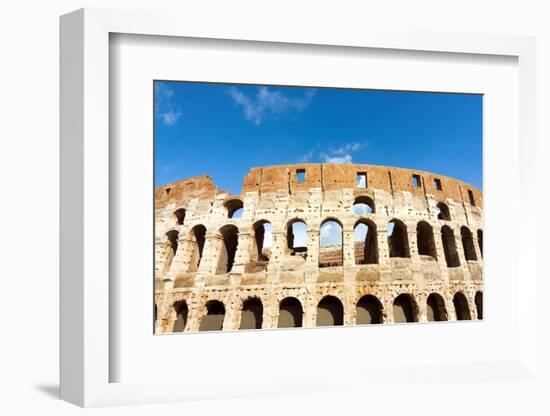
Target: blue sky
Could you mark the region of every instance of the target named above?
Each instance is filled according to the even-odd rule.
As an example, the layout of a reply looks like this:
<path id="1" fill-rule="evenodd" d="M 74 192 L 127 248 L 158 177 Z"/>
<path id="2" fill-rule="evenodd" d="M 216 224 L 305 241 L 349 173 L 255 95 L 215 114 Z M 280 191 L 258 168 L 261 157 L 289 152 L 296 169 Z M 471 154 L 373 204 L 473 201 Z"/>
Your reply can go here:
<path id="1" fill-rule="evenodd" d="M 478 95 L 401 92 L 385 91 L 193 83 L 156 81 L 155 86 L 155 173 L 157 186 L 192 176 L 208 174 L 220 188 L 235 194 L 240 193 L 243 178 L 252 167 L 268 165 L 296 163 L 362 163 L 403 167 L 428 171 L 460 179 L 482 189 L 482 97 Z"/>

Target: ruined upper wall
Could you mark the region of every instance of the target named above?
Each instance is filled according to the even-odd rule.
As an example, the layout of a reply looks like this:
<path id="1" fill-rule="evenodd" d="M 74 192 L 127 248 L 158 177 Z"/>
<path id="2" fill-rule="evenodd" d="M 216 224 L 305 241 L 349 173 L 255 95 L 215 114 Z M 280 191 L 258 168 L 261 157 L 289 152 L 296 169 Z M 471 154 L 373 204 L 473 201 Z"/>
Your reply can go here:
<path id="1" fill-rule="evenodd" d="M 426 194 L 431 194 L 442 200 L 448 198 L 469 203 L 469 189 L 473 192 L 476 207 L 482 207 L 482 192 L 475 187 L 464 182 L 445 176 L 422 171 L 401 168 L 361 164 L 291 164 L 252 168 L 244 178 L 242 192 L 258 192 L 262 193 L 282 191 L 293 192 L 302 191 L 312 188 L 322 188 L 322 190 L 351 189 L 357 189 L 357 173 L 367 173 L 367 189 L 376 189 L 391 192 L 400 192 L 407 191 L 416 196 L 420 197 Z M 412 174 L 421 176 L 421 187 L 414 187 L 412 181 Z M 297 182 L 297 170 L 305 169 L 305 180 L 301 183 Z M 440 180 L 442 190 L 437 189 L 434 182 L 436 178 Z"/>
<path id="2" fill-rule="evenodd" d="M 225 192 L 223 191 L 219 191 L 216 186 L 208 175 L 202 175 L 167 184 L 163 186 L 159 187 L 155 190 L 155 198 L 156 208 L 161 208 L 170 203 L 173 202 L 186 205 L 189 201 L 196 198 L 205 199 L 212 199 L 219 192 Z"/>

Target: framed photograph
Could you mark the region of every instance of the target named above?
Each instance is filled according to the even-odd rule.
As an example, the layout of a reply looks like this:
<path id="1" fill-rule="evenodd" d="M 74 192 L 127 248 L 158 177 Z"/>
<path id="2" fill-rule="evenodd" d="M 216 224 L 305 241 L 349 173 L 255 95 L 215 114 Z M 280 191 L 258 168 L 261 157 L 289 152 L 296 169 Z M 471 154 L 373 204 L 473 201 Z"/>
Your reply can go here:
<path id="1" fill-rule="evenodd" d="M 187 15 L 84 9 L 61 18 L 61 397 L 82 407 L 287 394 L 383 391 L 389 387 L 404 391 L 420 385 L 534 380 L 537 325 L 528 317 L 535 313 L 534 228 L 525 223 L 534 164 L 534 39 L 502 35 L 365 31 L 361 33 L 285 30 L 269 25 L 237 35 L 227 26 L 204 27 Z M 510 226 L 510 212 L 518 212 L 516 226 Z M 218 374 L 227 382 L 213 383 L 213 374 Z M 505 240 L 497 230 L 507 229 Z"/>

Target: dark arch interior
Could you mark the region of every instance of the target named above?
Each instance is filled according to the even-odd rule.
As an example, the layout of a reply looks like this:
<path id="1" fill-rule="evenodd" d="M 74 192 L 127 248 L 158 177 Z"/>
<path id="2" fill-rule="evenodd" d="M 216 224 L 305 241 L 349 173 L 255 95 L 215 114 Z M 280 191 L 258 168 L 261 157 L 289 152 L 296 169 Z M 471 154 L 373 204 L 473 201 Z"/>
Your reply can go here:
<path id="1" fill-rule="evenodd" d="M 410 295 L 404 294 L 399 294 L 394 301 L 393 306 L 394 322 L 397 323 L 416 322 L 416 313 L 415 306 Z"/>
<path id="2" fill-rule="evenodd" d="M 471 316 L 467 300 L 464 294 L 458 291 L 453 298 L 453 303 L 455 308 L 456 316 L 457 320 L 471 320 Z"/>
<path id="3" fill-rule="evenodd" d="M 397 220 L 392 220 L 388 225 L 388 233 L 392 232 L 388 236 L 388 241 L 390 253 L 390 257 L 397 257 L 406 258 L 410 257 L 407 232 L 405 224 Z"/>
<path id="4" fill-rule="evenodd" d="M 477 319 L 482 320 L 483 318 L 483 294 L 481 291 L 477 291 L 475 295 L 475 303 L 477 311 Z"/>
<path id="5" fill-rule="evenodd" d="M 284 299 L 280 302 L 279 311 L 279 315 L 277 325 L 278 328 L 284 328 L 301 327 L 303 318 L 303 309 L 301 304 L 299 300 L 293 297 L 289 297 Z"/>
<path id="6" fill-rule="evenodd" d="M 382 307 L 380 302 L 375 296 L 371 295 L 364 295 L 358 302 L 356 306 L 356 324 L 379 324 L 383 322 L 382 313 Z"/>
<path id="7" fill-rule="evenodd" d="M 483 232 L 480 228 L 477 232 L 478 243 L 480 251 L 481 256 L 483 257 Z"/>
<path id="8" fill-rule="evenodd" d="M 205 242 L 206 228 L 202 225 L 196 225 L 192 230 L 191 236 L 193 241 L 193 248 L 192 255 L 189 267 L 189 271 L 193 272 L 198 270 L 202 256 Z"/>
<path id="9" fill-rule="evenodd" d="M 444 251 L 445 259 L 448 267 L 459 267 L 460 263 L 456 247 L 456 243 L 454 233 L 449 226 L 443 226 L 441 229 L 442 240 Z"/>
<path id="10" fill-rule="evenodd" d="M 166 260 L 164 268 L 165 272 L 169 269 L 171 265 L 178 248 L 178 244 L 179 232 L 175 230 L 172 230 L 168 232 L 167 231 L 166 236 L 168 240 L 168 251 L 166 255 Z"/>
<path id="11" fill-rule="evenodd" d="M 265 262 L 269 261 L 269 257 L 270 251 L 264 247 L 266 230 L 266 226 L 271 228 L 271 224 L 267 221 L 258 221 L 254 226 L 255 248 L 255 253 L 253 257 L 254 262 L 255 261 Z"/>
<path id="12" fill-rule="evenodd" d="M 243 206 L 243 202 L 239 199 L 233 199 L 228 201 L 224 204 L 227 210 L 228 214 L 228 218 L 239 218 L 242 214 Z"/>
<path id="13" fill-rule="evenodd" d="M 377 236 L 376 225 L 369 221 L 361 221 L 356 224 L 354 229 L 355 233 L 354 251 L 355 259 L 355 264 L 378 264 L 378 255 Z"/>
<path id="14" fill-rule="evenodd" d="M 466 227 L 464 225 L 461 229 L 461 236 L 464 253 L 466 261 L 477 261 L 477 257 L 474 244 L 472 232 Z"/>
<path id="15" fill-rule="evenodd" d="M 437 258 L 436 249 L 433 232 L 432 226 L 426 222 L 422 221 L 417 224 L 417 243 L 418 251 L 419 255 L 424 255 L 433 257 L 435 259 Z"/>
<path id="16" fill-rule="evenodd" d="M 447 313 L 444 301 L 442 297 L 439 294 L 433 293 L 428 296 L 427 301 L 427 317 L 428 321 L 447 321 L 448 319 Z"/>
<path id="17" fill-rule="evenodd" d="M 370 197 L 366 196 L 359 196 L 355 198 L 353 206 L 353 211 L 354 215 L 364 215 L 368 214 L 375 213 L 375 206 L 374 202 Z"/>
<path id="18" fill-rule="evenodd" d="M 238 228 L 232 225 L 223 227 L 220 231 L 223 239 L 222 251 L 221 249 L 218 265 L 217 273 L 220 274 L 227 273 L 231 272 L 234 262 L 237 248 L 238 244 Z"/>
<path id="19" fill-rule="evenodd" d="M 287 225 L 287 247 L 291 255 L 299 255 L 303 257 L 307 257 L 307 224 L 301 220 L 296 219 L 291 221 Z M 297 242 L 296 234 L 301 230 L 302 233 L 305 233 L 305 242 Z"/>
<path id="20" fill-rule="evenodd" d="M 257 298 L 251 298 L 246 300 L 243 304 L 241 316 L 241 320 L 239 329 L 261 329 L 263 321 L 263 306 L 261 300 Z"/>
<path id="21" fill-rule="evenodd" d="M 338 326 L 343 325 L 343 305 L 339 299 L 333 296 L 325 296 L 319 303 L 317 309 L 317 326 Z"/>
<path id="22" fill-rule="evenodd" d="M 188 307 L 186 301 L 179 301 L 174 304 L 174 310 L 176 314 L 176 319 L 173 326 L 173 332 L 180 332 L 184 331 L 187 322 L 188 314 Z"/>
<path id="23" fill-rule="evenodd" d="M 438 213 L 437 218 L 440 220 L 445 220 L 450 221 L 451 219 L 450 212 L 448 206 L 444 203 L 441 202 L 437 204 L 437 211 Z"/>
<path id="24" fill-rule="evenodd" d="M 177 224 L 182 225 L 184 222 L 186 212 L 185 209 L 181 208 L 174 212 L 174 216 L 175 214 Z"/>
<path id="25" fill-rule="evenodd" d="M 199 331 L 213 331 L 222 330 L 225 313 L 225 308 L 222 302 L 216 300 L 212 300 L 206 303 L 207 314 L 202 317 L 199 328 Z"/>

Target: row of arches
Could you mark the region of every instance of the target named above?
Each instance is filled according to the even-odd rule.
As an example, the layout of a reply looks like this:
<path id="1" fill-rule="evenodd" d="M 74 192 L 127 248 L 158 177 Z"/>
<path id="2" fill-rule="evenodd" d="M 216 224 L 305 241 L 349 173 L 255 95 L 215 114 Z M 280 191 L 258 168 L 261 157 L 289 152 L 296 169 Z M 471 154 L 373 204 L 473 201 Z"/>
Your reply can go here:
<path id="1" fill-rule="evenodd" d="M 352 208 L 353 215 L 362 216 L 375 213 L 376 211 L 374 202 L 372 198 L 366 195 L 356 196 Z M 241 218 L 244 212 L 244 205 L 242 200 L 237 198 L 227 200 L 224 204 L 224 206 L 227 212 L 227 218 Z M 442 220 L 451 221 L 450 211 L 448 205 L 443 202 L 440 202 L 436 205 L 435 212 L 437 219 Z M 176 223 L 180 225 L 184 223 L 186 212 L 185 208 L 180 208 L 173 212 L 176 222 Z"/>
<path id="2" fill-rule="evenodd" d="M 320 300 L 317 306 L 316 326 L 340 326 L 344 324 L 344 307 L 339 297 L 328 295 Z M 355 306 L 356 325 L 385 323 L 385 316 L 382 304 L 375 295 L 365 295 L 359 299 Z M 301 302 L 296 297 L 287 297 L 279 302 L 279 310 L 276 328 L 291 328 L 303 326 L 304 312 Z M 392 307 L 393 321 L 398 323 L 419 322 L 419 308 L 413 296 L 409 294 L 404 293 L 399 295 L 394 299 Z M 226 312 L 225 305 L 220 300 L 209 300 L 205 306 L 205 312 L 200 321 L 198 331 L 215 331 L 223 329 Z M 264 309 L 261 300 L 255 296 L 243 301 L 239 329 L 261 329 L 263 324 L 263 317 Z M 448 321 L 449 317 L 443 296 L 434 292 L 427 297 L 426 304 L 426 317 L 428 321 Z M 471 320 L 472 317 L 466 296 L 460 291 L 455 293 L 452 301 L 455 314 L 457 320 Z M 185 331 L 188 319 L 189 311 L 186 301 L 179 301 L 174 304 L 174 310 L 176 317 L 173 325 L 172 332 L 180 332 Z M 481 291 L 477 291 L 475 295 L 475 306 L 477 314 L 477 319 L 483 319 L 483 295 Z"/>
<path id="3" fill-rule="evenodd" d="M 340 221 L 334 218 L 328 218 L 320 224 L 319 253 L 319 267 L 343 266 L 343 227 Z M 379 243 L 376 223 L 367 218 L 360 218 L 354 225 L 354 250 L 355 264 L 379 264 Z M 254 239 L 249 261 L 257 263 L 268 263 L 271 257 L 272 225 L 268 220 L 259 220 L 252 227 Z M 232 224 L 227 224 L 218 230 L 223 242 L 220 252 L 216 269 L 217 274 L 227 273 L 232 270 L 238 245 L 238 228 Z M 410 258 L 410 244 L 407 226 L 400 219 L 393 219 L 387 223 L 387 240 L 389 257 Z M 300 219 L 293 219 L 287 223 L 286 235 L 287 241 L 286 254 L 308 257 L 308 225 Z M 436 242 L 432 225 L 425 221 L 419 221 L 416 227 L 416 239 L 418 254 L 438 259 Z M 201 261 L 206 237 L 206 228 L 202 225 L 195 225 L 187 236 L 192 244 L 192 251 L 187 272 L 197 271 Z M 443 224 L 441 228 L 441 241 L 443 248 L 443 253 L 447 267 L 460 267 L 460 260 L 453 228 Z M 465 261 L 478 261 L 473 235 L 468 227 L 463 226 L 459 229 Z M 179 231 L 172 230 L 166 233 L 167 246 L 166 264 L 164 270 L 168 270 L 178 248 Z M 476 232 L 480 252 L 482 255 L 482 229 Z"/>

